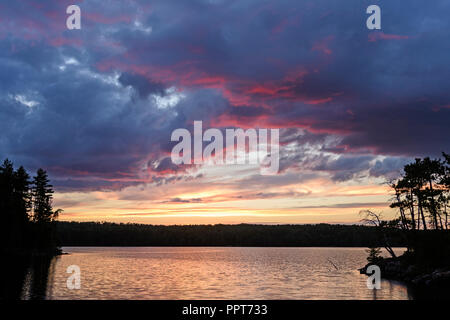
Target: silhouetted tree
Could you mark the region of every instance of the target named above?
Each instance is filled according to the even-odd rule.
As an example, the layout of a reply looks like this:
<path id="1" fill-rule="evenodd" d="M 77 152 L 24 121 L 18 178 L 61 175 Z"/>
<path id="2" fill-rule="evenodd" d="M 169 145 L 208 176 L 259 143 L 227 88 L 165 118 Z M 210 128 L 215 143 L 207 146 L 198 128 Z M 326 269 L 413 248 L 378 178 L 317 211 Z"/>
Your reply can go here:
<path id="1" fill-rule="evenodd" d="M 19 224 L 23 224 L 29 221 L 29 216 L 32 205 L 32 196 L 30 188 L 31 182 L 30 177 L 22 165 L 14 174 L 14 206 L 16 211 L 16 215 L 19 220 Z"/>
<path id="2" fill-rule="evenodd" d="M 47 173 L 40 168 L 31 183 L 30 177 L 22 165 L 15 172 L 13 164 L 10 160 L 6 159 L 0 167 L 0 213 L 1 225 L 0 229 L 1 250 L 7 253 L 12 253 L 16 252 L 29 253 L 37 251 L 41 253 L 45 252 L 49 253 L 56 252 L 56 246 L 55 229 L 52 222 L 62 210 L 53 211 L 52 206 L 52 200 L 53 190 L 48 178 Z"/>
<path id="3" fill-rule="evenodd" d="M 447 266 L 450 262 L 450 235 L 448 231 L 448 207 L 450 188 L 450 156 L 443 152 L 443 159 L 418 158 L 413 162 L 405 165 L 401 177 L 391 184 L 394 194 L 390 207 L 398 210 L 398 217 L 390 221 L 383 221 L 373 212 L 366 210 L 366 219 L 379 227 L 383 226 L 400 230 L 406 241 L 408 250 L 401 258 L 413 264 L 420 265 L 424 268 L 440 266 Z"/>
<path id="4" fill-rule="evenodd" d="M 382 215 L 370 210 L 362 210 L 360 213 L 361 216 L 363 216 L 362 222 L 369 225 L 375 226 L 379 232 L 383 239 L 384 243 L 384 247 L 393 258 L 397 257 L 391 245 L 387 230 L 394 228 L 398 224 L 398 220 L 388 221 L 382 219 Z"/>
<path id="5" fill-rule="evenodd" d="M 369 247 L 369 249 L 365 251 L 368 253 L 367 261 L 372 264 L 377 264 L 378 262 L 381 258 L 381 252 L 380 248 L 376 247 Z"/>
<path id="6" fill-rule="evenodd" d="M 49 222 L 53 221 L 55 217 L 55 213 L 52 208 L 53 186 L 49 182 L 48 176 L 46 172 L 42 169 L 38 169 L 37 174 L 34 178 L 33 183 L 34 183 L 33 190 L 33 221 L 38 223 L 43 222 Z"/>
<path id="7" fill-rule="evenodd" d="M 13 191 L 14 171 L 13 164 L 10 160 L 6 159 L 0 167 L 0 210 L 2 223 L 1 238 L 1 243 L 2 247 L 8 247 L 12 245 L 10 235 L 11 237 L 11 227 L 13 223 L 14 218 L 13 213 Z"/>
<path id="8" fill-rule="evenodd" d="M 408 230 L 418 230 L 422 229 L 426 230 L 430 228 L 436 229 L 447 229 L 448 225 L 447 206 L 448 206 L 450 185 L 449 184 L 449 156 L 444 153 L 444 160 L 427 158 L 422 159 L 416 158 L 415 162 L 405 165 L 402 177 L 395 182 L 391 184 L 395 195 L 390 208 L 397 208 L 401 222 L 401 228 Z"/>
<path id="9" fill-rule="evenodd" d="M 441 181 L 441 184 L 444 185 L 446 190 L 439 200 L 443 205 L 443 212 L 445 219 L 445 229 L 448 230 L 449 226 L 448 213 L 450 197 L 450 154 L 443 153 L 444 158 L 443 165 L 444 174 Z"/>

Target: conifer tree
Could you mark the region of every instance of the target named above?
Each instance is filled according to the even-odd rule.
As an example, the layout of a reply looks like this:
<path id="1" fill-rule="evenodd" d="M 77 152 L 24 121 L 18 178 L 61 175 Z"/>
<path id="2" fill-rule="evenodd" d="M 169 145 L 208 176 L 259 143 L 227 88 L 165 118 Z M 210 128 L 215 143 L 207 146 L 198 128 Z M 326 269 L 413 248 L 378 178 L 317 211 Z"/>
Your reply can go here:
<path id="1" fill-rule="evenodd" d="M 53 220 L 55 215 L 52 209 L 53 187 L 49 182 L 48 176 L 45 170 L 41 169 L 37 169 L 37 175 L 33 179 L 33 218 L 33 222 L 49 222 Z"/>

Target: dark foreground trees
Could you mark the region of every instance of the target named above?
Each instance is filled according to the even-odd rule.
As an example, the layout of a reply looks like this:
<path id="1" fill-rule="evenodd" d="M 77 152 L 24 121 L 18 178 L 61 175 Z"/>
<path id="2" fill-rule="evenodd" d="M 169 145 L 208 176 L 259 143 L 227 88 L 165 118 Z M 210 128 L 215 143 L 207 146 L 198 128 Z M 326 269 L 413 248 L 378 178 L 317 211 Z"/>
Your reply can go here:
<path id="1" fill-rule="evenodd" d="M 40 168 L 32 181 L 25 168 L 21 167 L 15 170 L 12 162 L 6 159 L 0 167 L 0 219 L 1 223 L 0 227 L 1 231 L 0 240 L 1 251 L 8 253 L 29 253 L 50 254 L 57 251 L 54 226 L 53 222 L 59 213 L 59 210 L 53 211 L 52 206 L 52 197 L 53 191 L 46 172 Z"/>
<path id="2" fill-rule="evenodd" d="M 390 221 L 383 221 L 378 214 L 368 210 L 363 211 L 366 221 L 370 221 L 377 225 L 381 235 L 385 236 L 385 230 L 394 229 L 400 230 L 407 246 L 407 252 L 399 259 L 407 265 L 413 265 L 422 270 L 429 268 L 450 267 L 450 234 L 449 225 L 450 177 L 450 154 L 443 153 L 443 159 L 418 158 L 413 162 L 406 165 L 400 178 L 390 184 L 393 191 L 393 197 L 390 207 L 396 209 L 397 217 Z M 389 247 L 388 237 L 385 242 L 385 247 Z"/>
<path id="3" fill-rule="evenodd" d="M 405 165 L 402 177 L 391 184 L 395 194 L 391 207 L 398 209 L 399 217 L 399 227 L 405 230 L 449 230 L 448 210 L 450 197 L 450 155 L 443 153 L 444 159 L 432 159 L 428 158 L 420 159 L 415 159 L 415 162 Z"/>

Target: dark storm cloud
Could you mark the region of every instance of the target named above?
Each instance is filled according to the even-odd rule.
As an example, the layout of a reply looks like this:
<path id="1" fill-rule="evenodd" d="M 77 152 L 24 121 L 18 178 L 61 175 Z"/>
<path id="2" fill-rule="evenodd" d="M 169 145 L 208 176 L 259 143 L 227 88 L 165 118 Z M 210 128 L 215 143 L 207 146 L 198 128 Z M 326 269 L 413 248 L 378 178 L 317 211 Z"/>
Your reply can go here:
<path id="1" fill-rule="evenodd" d="M 283 144 L 296 142 L 297 151 L 282 154 L 281 171 L 304 166 L 312 170 L 327 171 L 338 181 L 352 179 L 367 170 L 371 176 L 390 176 L 400 168 L 404 160 L 413 156 L 436 155 L 450 148 L 450 94 L 448 90 L 450 71 L 448 60 L 450 29 L 447 13 L 450 9 L 449 1 L 379 1 L 382 11 L 382 31 L 370 31 L 365 28 L 365 9 L 372 1 L 156 1 L 78 2 L 82 10 L 82 30 L 68 31 L 65 27 L 65 9 L 70 1 L 19 1 L 1 5 L 0 58 L 0 155 L 33 168 L 40 166 L 48 167 L 62 184 L 78 189 L 83 187 L 83 176 L 98 180 L 85 183 L 97 186 L 139 183 L 153 173 L 185 173 L 167 164 L 167 155 L 171 148 L 170 133 L 177 128 L 190 127 L 195 119 L 218 126 L 302 128 L 307 130 L 300 135 L 288 130 L 280 137 Z M 305 157 L 302 147 L 306 144 L 316 151 Z M 149 161 L 159 164 L 151 170 L 145 170 Z M 320 152 L 341 154 L 336 160 Z M 387 155 L 384 160 L 376 160 L 376 155 Z M 335 143 L 329 143 L 329 137 L 338 137 Z"/>
<path id="2" fill-rule="evenodd" d="M 118 79 L 119 82 L 124 86 L 130 86 L 134 88 L 139 94 L 141 98 L 146 98 L 150 94 L 157 94 L 161 96 L 165 94 L 165 86 L 158 82 L 154 82 L 143 77 L 143 76 L 126 73 L 122 73 Z"/>
<path id="3" fill-rule="evenodd" d="M 382 160 L 377 160 L 374 165 L 370 170 L 370 175 L 376 177 L 383 176 L 387 178 L 395 178 L 399 176 L 400 171 L 399 169 L 403 167 L 410 159 L 402 158 L 386 158 Z"/>
<path id="4" fill-rule="evenodd" d="M 332 179 L 336 181 L 344 181 L 349 180 L 353 178 L 359 173 L 366 170 L 370 167 L 370 163 L 374 158 L 371 156 L 342 156 L 337 159 L 330 159 L 328 158 L 324 161 L 319 162 L 315 168 L 315 170 L 326 171 L 333 173 Z"/>

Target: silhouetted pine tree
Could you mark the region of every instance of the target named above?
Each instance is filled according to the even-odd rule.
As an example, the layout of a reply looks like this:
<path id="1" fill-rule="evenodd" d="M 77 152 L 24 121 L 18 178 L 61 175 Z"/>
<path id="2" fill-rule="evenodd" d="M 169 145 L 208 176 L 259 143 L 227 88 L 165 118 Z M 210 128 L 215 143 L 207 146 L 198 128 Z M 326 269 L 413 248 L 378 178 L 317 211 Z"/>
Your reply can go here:
<path id="1" fill-rule="evenodd" d="M 30 210 L 32 205 L 31 200 L 30 183 L 30 177 L 22 166 L 13 174 L 13 183 L 12 206 L 11 213 L 12 213 L 11 238 L 16 247 L 22 248 L 27 246 L 27 241 L 29 217 Z"/>
<path id="2" fill-rule="evenodd" d="M 30 177 L 22 165 L 14 174 L 14 194 L 15 198 L 14 201 L 14 205 L 16 212 L 17 219 L 18 219 L 20 224 L 23 224 L 29 221 L 29 216 L 32 205 L 32 196 L 30 186 L 31 184 Z"/>
<path id="3" fill-rule="evenodd" d="M 42 169 L 38 169 L 37 174 L 33 180 L 34 187 L 33 185 L 33 221 L 38 223 L 45 222 L 50 222 L 54 219 L 55 214 L 52 209 L 53 187 L 49 182 L 48 176 L 46 172 Z"/>
<path id="4" fill-rule="evenodd" d="M 13 221 L 13 191 L 14 171 L 13 164 L 10 160 L 6 159 L 0 167 L 0 211 L 2 223 L 1 229 L 1 246 L 7 248 L 12 245 L 11 240 L 11 228 Z"/>
<path id="5" fill-rule="evenodd" d="M 52 202 L 53 190 L 46 172 L 40 168 L 37 172 L 37 175 L 33 178 L 33 182 L 30 181 L 30 177 L 24 168 L 20 166 L 15 172 L 13 164 L 10 160 L 6 159 L 0 167 L 0 217 L 1 221 L 0 228 L 0 247 L 2 251 L 9 253 L 21 252 L 28 253 L 34 252 L 51 254 L 56 252 L 56 245 L 55 230 L 53 222 L 61 210 L 52 211 Z"/>
<path id="6" fill-rule="evenodd" d="M 448 231 L 449 224 L 448 219 L 448 208 L 450 197 L 450 155 L 443 153 L 444 159 L 416 158 L 414 162 L 405 165 L 402 176 L 390 185 L 394 192 L 394 197 L 390 207 L 398 210 L 398 217 L 384 224 L 390 228 L 397 228 L 401 230 L 407 240 L 408 253 L 401 258 L 407 259 L 412 263 L 425 267 L 450 266 L 450 235 Z"/>
<path id="7" fill-rule="evenodd" d="M 444 153 L 444 160 L 427 158 L 422 159 L 416 158 L 415 162 L 405 165 L 403 176 L 391 185 L 395 192 L 395 196 L 394 200 L 391 204 L 391 208 L 398 208 L 401 222 L 401 227 L 406 230 L 411 230 L 430 229 L 441 230 L 448 229 L 448 215 L 447 210 L 449 199 L 450 188 L 449 179 L 450 181 L 449 156 Z"/>

